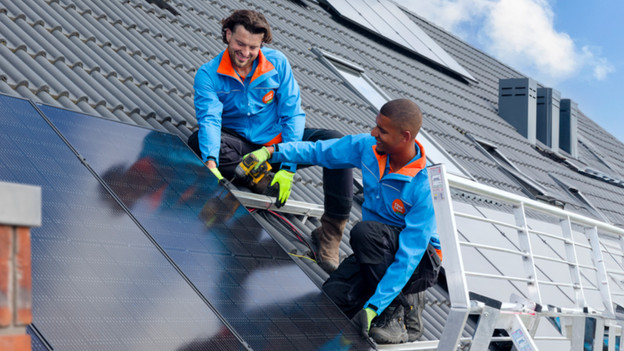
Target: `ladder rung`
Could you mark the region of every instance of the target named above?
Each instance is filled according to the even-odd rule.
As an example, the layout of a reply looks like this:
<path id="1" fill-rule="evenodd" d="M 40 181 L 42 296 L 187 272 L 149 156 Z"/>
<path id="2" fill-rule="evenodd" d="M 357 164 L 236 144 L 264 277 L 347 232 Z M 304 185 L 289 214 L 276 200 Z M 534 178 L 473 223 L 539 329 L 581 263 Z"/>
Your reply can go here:
<path id="1" fill-rule="evenodd" d="M 553 341 L 568 341 L 571 340 L 565 337 L 559 337 L 551 336 L 553 337 L 545 336 L 536 336 L 532 339 L 536 341 L 538 340 Z"/>
<path id="2" fill-rule="evenodd" d="M 548 237 L 553 239 L 561 241 L 567 244 L 573 244 L 573 241 L 561 236 L 559 236 L 545 232 L 536 230 L 534 229 L 528 229 L 529 234 L 530 233 Z"/>
<path id="3" fill-rule="evenodd" d="M 565 264 L 568 265 L 573 266 L 577 265 L 575 263 L 567 261 L 562 259 L 551 257 L 539 255 L 534 254 L 533 257 L 538 259 L 548 261 Z"/>
<path id="4" fill-rule="evenodd" d="M 481 273 L 477 272 L 465 271 L 465 275 L 481 277 L 494 279 L 505 280 L 514 281 L 529 282 L 533 282 L 533 280 L 526 278 L 515 277 L 498 275 L 492 274 Z"/>
<path id="5" fill-rule="evenodd" d="M 524 256 L 528 255 L 526 253 L 516 250 L 507 249 L 483 244 L 475 243 L 470 242 L 460 241 L 460 245 L 464 246 L 468 246 L 470 247 L 486 249 L 488 250 L 502 252 L 517 255 Z"/>
<path id="6" fill-rule="evenodd" d="M 486 218 L 484 217 L 476 216 L 465 213 L 455 211 L 456 216 L 483 222 L 499 225 L 518 230 L 523 230 L 523 228 L 518 226 L 514 224 L 509 223 L 495 220 Z"/>

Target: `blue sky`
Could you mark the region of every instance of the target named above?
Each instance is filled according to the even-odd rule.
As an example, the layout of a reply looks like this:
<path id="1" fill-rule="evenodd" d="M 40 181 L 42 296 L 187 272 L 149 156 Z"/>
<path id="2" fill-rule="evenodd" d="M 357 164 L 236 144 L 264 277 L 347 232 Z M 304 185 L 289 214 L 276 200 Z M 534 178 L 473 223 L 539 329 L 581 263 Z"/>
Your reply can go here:
<path id="1" fill-rule="evenodd" d="M 562 98 L 569 98 L 577 102 L 582 112 L 624 143 L 624 1 L 620 0 L 437 0 L 420 1 L 414 0 L 394 0 L 399 4 L 411 9 L 415 13 L 448 30 L 469 43 L 495 58 L 543 84 L 561 92 Z"/>

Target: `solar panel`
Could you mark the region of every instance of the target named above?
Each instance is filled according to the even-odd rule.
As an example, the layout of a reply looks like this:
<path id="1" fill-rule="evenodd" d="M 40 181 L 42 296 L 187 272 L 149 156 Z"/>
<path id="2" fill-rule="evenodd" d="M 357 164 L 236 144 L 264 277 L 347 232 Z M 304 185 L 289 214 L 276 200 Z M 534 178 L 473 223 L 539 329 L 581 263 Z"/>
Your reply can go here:
<path id="1" fill-rule="evenodd" d="M 132 214 L 183 272 L 198 290 L 252 348 L 276 350 L 317 349 L 349 340 L 351 349 L 370 349 L 369 345 L 363 342 L 349 321 L 304 273 L 298 265 L 257 222 L 229 191 L 217 183 L 216 179 L 186 145 L 177 136 L 119 123 L 47 106 L 39 106 L 45 114 L 124 203 Z"/>
<path id="2" fill-rule="evenodd" d="M 61 350 L 174 350 L 198 342 L 211 343 L 217 349 L 240 350 L 245 349 L 195 290 L 189 285 L 164 256 L 44 120 L 29 101 L 0 95 L 0 180 L 37 185 L 42 188 L 42 227 L 31 229 L 32 243 L 32 297 L 33 323 L 50 347 Z M 46 348 L 37 335 L 32 342 L 36 349 Z"/>
<path id="3" fill-rule="evenodd" d="M 386 0 L 362 0 L 358 1 L 342 0 L 323 0 L 342 17 L 372 32 L 385 38 L 398 45 L 423 57 L 430 61 L 454 72 L 471 81 L 476 82 L 475 78 L 430 37 L 395 4 Z"/>

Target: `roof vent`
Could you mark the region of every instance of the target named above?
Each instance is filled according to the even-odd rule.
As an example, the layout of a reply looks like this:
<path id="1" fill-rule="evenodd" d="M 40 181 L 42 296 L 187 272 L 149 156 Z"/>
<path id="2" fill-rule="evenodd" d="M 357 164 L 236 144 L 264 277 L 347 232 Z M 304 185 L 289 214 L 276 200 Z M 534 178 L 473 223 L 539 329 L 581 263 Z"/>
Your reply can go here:
<path id="1" fill-rule="evenodd" d="M 536 135 L 537 139 L 555 151 L 559 150 L 560 114 L 560 101 L 561 97 L 560 92 L 551 88 L 537 88 L 537 114 Z"/>
<path id="2" fill-rule="evenodd" d="M 499 114 L 503 119 L 516 128 L 518 132 L 528 139 L 533 144 L 535 144 L 536 138 L 536 111 L 537 89 L 537 83 L 533 80 L 529 78 L 513 78 L 509 79 L 503 79 L 499 80 Z"/>
<path id="3" fill-rule="evenodd" d="M 577 135 L 578 113 L 578 104 L 569 99 L 561 99 L 560 103 L 559 140 L 559 147 L 570 154 L 573 158 L 578 158 L 578 139 Z"/>

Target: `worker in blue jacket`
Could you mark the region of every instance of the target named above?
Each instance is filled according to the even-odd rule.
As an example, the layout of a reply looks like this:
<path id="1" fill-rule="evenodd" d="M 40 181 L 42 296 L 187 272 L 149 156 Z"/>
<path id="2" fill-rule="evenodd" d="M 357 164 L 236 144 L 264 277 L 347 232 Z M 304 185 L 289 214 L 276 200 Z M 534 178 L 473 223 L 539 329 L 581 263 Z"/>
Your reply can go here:
<path id="1" fill-rule="evenodd" d="M 222 40 L 228 46 L 225 50 L 199 68 L 196 74 L 194 84 L 195 95 L 194 99 L 198 129 L 189 138 L 188 144 L 218 178 L 232 179 L 243 156 L 261 147 L 283 142 L 307 140 L 313 141 L 342 137 L 340 133 L 333 130 L 305 128 L 305 115 L 301 105 L 300 91 L 289 63 L 282 52 L 262 46 L 272 41 L 271 29 L 265 17 L 260 13 L 248 10 L 235 10 L 230 16 L 222 20 Z M 321 221 L 321 226 L 314 231 L 314 238 L 319 246 L 320 266 L 328 272 L 335 270 L 339 262 L 339 244 L 351 209 L 353 190 L 351 169 L 330 170 L 324 168 L 323 177 L 325 211 Z M 273 166 L 280 170 L 262 179 L 268 180 L 272 186 L 278 184 L 277 207 L 282 206 L 288 200 L 296 167 L 294 163 L 285 162 Z M 263 193 L 269 184 L 264 182 L 250 185 L 251 191 Z"/>
<path id="2" fill-rule="evenodd" d="M 422 113 L 415 103 L 407 99 L 397 99 L 384 104 L 376 118 L 376 125 L 370 134 L 349 135 L 339 139 L 310 142 L 282 143 L 255 151 L 257 157 L 275 162 L 292 162 L 300 164 L 313 164 L 335 169 L 357 167 L 362 170 L 364 197 L 362 208 L 362 221 L 354 226 L 350 234 L 350 243 L 354 254 L 342 262 L 324 285 L 324 289 L 343 311 L 361 326 L 364 334 L 368 334 L 371 322 L 375 318 L 370 334 L 378 343 L 395 343 L 417 340 L 422 333 L 421 311 L 424 306 L 424 290 L 436 283 L 441 259 L 441 249 L 437 233 L 433 207 L 426 167 L 425 150 L 415 138 L 422 125 Z"/>

